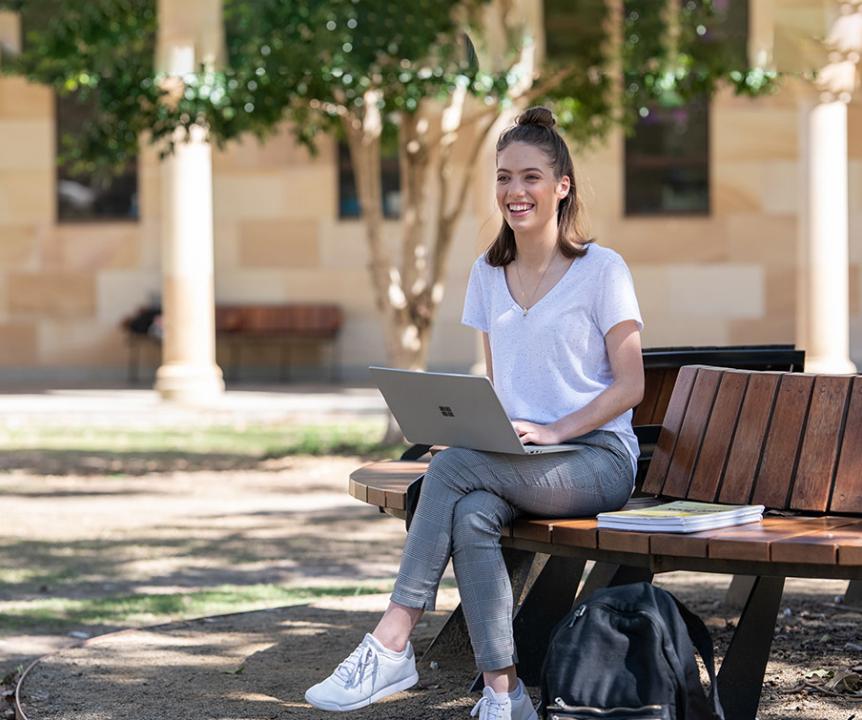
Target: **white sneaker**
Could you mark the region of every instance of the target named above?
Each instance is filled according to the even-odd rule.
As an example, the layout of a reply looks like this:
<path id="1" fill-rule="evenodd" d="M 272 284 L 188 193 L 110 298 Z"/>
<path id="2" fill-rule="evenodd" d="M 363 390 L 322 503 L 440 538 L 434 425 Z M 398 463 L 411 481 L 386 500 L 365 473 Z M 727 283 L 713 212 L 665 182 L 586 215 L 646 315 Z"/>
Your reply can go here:
<path id="1" fill-rule="evenodd" d="M 305 700 L 318 709 L 332 711 L 349 711 L 367 706 L 384 697 L 409 688 L 418 682 L 414 653 L 409 641 L 405 653 L 397 655 L 383 646 L 370 634 L 366 634 L 362 642 L 335 670 L 328 678 L 308 689 L 305 694 Z"/>
<path id="2" fill-rule="evenodd" d="M 497 693 L 489 687 L 485 687 L 481 698 L 471 711 L 471 717 L 479 716 L 479 720 L 538 720 L 538 716 L 533 706 L 532 701 L 521 680 L 519 680 L 521 695 L 513 701 L 507 693 Z"/>

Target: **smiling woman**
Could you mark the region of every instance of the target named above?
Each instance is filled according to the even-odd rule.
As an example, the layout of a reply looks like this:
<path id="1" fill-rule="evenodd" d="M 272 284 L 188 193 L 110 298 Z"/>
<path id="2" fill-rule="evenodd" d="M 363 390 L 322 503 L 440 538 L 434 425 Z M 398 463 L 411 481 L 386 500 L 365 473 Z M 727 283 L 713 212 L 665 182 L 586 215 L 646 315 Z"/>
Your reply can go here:
<path id="1" fill-rule="evenodd" d="M 308 690 L 305 699 L 322 710 L 355 710 L 415 684 L 419 680 L 409 636 L 425 610 L 433 610 L 444 567 L 452 560 L 477 666 L 483 672 L 486 688 L 472 713 L 482 720 L 537 720 L 537 715 L 516 672 L 512 626 L 512 590 L 500 549 L 501 530 L 522 513 L 548 517 L 589 515 L 622 507 L 632 492 L 638 449 L 631 425 L 632 407 L 642 400 L 643 376 L 640 342 L 641 319 L 630 275 L 620 255 L 593 243 L 578 227 L 578 204 L 571 156 L 549 110 L 537 107 L 522 113 L 497 143 L 496 195 L 503 222 L 494 244 L 472 266 L 462 322 L 482 332 L 489 378 L 523 444 L 547 445 L 570 444 L 573 452 L 527 455 L 482 452 L 455 446 L 435 454 L 424 478 L 389 606 L 378 624 L 330 676 Z"/>

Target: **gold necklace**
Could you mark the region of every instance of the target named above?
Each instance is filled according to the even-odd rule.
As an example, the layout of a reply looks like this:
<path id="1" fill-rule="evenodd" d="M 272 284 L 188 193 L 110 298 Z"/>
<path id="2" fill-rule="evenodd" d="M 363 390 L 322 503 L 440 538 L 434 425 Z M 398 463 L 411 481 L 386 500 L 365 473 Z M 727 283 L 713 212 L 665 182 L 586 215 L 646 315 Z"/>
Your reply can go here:
<path id="1" fill-rule="evenodd" d="M 516 259 L 516 272 L 521 290 L 524 297 L 525 301 L 521 308 L 523 317 L 526 317 L 530 308 L 533 304 L 532 301 L 541 285 L 548 270 L 555 259 L 556 255 L 556 248 L 555 248 L 552 255 L 547 264 L 544 270 L 541 274 L 538 282 L 529 298 L 526 297 L 524 285 L 521 276 L 519 266 Z"/>

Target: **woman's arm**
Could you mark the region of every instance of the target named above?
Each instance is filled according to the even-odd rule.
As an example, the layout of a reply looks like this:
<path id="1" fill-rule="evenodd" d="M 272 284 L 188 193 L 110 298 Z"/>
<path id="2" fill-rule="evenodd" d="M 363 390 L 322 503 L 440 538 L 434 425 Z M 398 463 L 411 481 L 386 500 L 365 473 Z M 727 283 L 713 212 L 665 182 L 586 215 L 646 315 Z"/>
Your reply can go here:
<path id="1" fill-rule="evenodd" d="M 518 420 L 513 424 L 523 443 L 546 444 L 558 444 L 596 429 L 635 406 L 643 399 L 644 377 L 640 334 L 637 323 L 633 320 L 626 320 L 612 327 L 605 336 L 605 343 L 614 379 L 611 385 L 584 407 L 548 425 L 544 425 Z M 486 347 L 486 358 L 491 357 Z"/>
<path id="2" fill-rule="evenodd" d="M 493 385 L 493 370 L 491 348 L 488 333 L 483 332 L 482 335 L 486 368 L 486 374 Z"/>

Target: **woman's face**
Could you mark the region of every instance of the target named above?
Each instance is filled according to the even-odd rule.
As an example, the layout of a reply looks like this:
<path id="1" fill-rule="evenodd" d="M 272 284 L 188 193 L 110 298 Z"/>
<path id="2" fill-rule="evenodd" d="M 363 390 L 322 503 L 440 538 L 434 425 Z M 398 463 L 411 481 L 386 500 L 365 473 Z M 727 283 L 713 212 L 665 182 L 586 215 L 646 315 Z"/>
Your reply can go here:
<path id="1" fill-rule="evenodd" d="M 570 189 L 570 179 L 566 175 L 558 181 L 545 153 L 536 146 L 514 141 L 497 154 L 496 200 L 504 218 L 515 233 L 523 233 L 541 229 L 552 223 L 555 228 L 558 202 L 567 195 Z"/>

